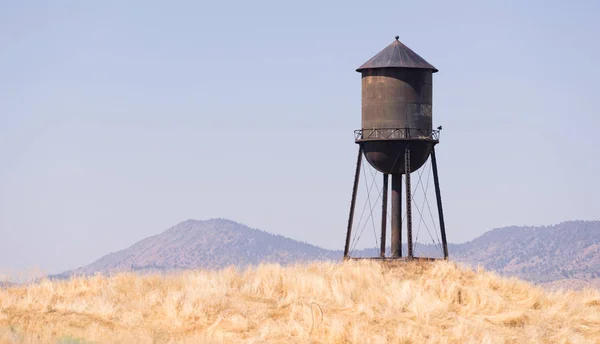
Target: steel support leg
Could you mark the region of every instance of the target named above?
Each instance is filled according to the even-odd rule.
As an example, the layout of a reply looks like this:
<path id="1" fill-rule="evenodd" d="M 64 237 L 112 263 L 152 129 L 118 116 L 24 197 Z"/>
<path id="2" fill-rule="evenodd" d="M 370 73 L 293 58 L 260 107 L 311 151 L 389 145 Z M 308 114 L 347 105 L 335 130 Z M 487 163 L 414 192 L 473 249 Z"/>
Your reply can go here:
<path id="1" fill-rule="evenodd" d="M 357 160 L 354 180 L 350 210 L 347 231 L 345 246 L 344 253 L 344 259 L 347 259 L 349 254 L 351 234 L 356 198 L 358 187 L 362 157 L 362 146 L 359 144 L 359 148 Z"/>
<path id="2" fill-rule="evenodd" d="M 391 219 L 391 253 L 393 258 L 402 257 L 402 239 L 401 235 L 402 223 L 402 174 L 392 174 L 392 188 L 391 206 L 392 210 Z"/>
<path id="3" fill-rule="evenodd" d="M 382 202 L 382 209 L 381 232 L 381 240 L 380 253 L 380 257 L 385 257 L 386 241 L 387 214 L 388 192 L 388 174 L 383 173 L 383 178 Z"/>
<path id="4" fill-rule="evenodd" d="M 436 159 L 435 150 L 436 149 L 432 148 L 431 155 L 431 160 L 434 179 L 435 190 L 436 192 L 437 205 L 439 216 L 442 244 L 443 247 L 444 259 L 448 259 L 448 250 L 443 212 L 441 196 Z"/>
<path id="5" fill-rule="evenodd" d="M 410 148 L 408 143 L 405 150 L 405 179 L 406 187 L 405 185 L 406 193 L 406 208 L 407 238 L 408 258 L 411 259 L 413 258 L 413 252 L 412 229 L 412 203 L 411 184 L 410 173 L 411 175 L 410 154 Z"/>

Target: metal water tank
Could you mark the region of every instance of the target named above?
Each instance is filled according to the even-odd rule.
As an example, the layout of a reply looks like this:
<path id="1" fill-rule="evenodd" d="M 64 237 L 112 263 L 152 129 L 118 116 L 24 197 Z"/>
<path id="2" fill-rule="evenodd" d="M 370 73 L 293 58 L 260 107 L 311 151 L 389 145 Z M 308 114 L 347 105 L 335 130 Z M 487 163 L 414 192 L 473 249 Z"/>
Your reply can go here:
<path id="1" fill-rule="evenodd" d="M 388 46 L 357 69 L 362 75 L 362 122 L 361 129 L 355 132 L 356 142 L 362 146 L 364 154 L 369 163 L 380 172 L 390 174 L 404 174 L 404 155 L 406 144 L 410 145 L 410 158 L 411 172 L 415 171 L 424 164 L 437 140 L 437 134 L 432 127 L 432 74 L 438 71 L 436 68 L 398 40 L 397 35 L 395 40 Z"/>

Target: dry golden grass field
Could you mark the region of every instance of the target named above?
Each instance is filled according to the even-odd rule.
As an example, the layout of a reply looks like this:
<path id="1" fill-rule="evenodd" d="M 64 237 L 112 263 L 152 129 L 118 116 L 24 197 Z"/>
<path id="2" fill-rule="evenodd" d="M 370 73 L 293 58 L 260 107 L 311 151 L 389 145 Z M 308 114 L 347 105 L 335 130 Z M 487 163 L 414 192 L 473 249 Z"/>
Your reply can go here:
<path id="1" fill-rule="evenodd" d="M 591 289 L 579 291 L 548 291 L 519 280 L 502 278 L 489 272 L 469 270 L 448 262 L 424 263 L 398 263 L 393 266 L 366 261 L 338 263 L 318 263 L 285 267 L 265 265 L 242 271 L 231 268 L 219 271 L 192 271 L 164 276 L 127 273 L 109 277 L 74 278 L 67 281 L 43 281 L 33 285 L 0 289 L 0 343 L 180 343 L 516 343 L 600 343 L 600 291 Z"/>

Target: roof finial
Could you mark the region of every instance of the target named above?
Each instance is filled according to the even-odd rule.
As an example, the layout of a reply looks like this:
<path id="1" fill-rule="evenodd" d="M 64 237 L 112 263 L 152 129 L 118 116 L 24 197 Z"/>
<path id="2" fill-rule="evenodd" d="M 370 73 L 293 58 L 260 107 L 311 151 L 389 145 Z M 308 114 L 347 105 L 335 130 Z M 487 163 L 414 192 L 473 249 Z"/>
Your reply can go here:
<path id="1" fill-rule="evenodd" d="M 397 34 L 395 37 L 396 40 L 399 40 L 399 36 Z"/>

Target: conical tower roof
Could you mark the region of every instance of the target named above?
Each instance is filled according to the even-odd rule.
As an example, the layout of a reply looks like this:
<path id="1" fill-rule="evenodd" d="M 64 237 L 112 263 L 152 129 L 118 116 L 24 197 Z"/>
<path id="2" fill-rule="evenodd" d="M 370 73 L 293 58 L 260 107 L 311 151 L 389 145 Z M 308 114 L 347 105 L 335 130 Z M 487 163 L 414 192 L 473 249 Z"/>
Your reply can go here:
<path id="1" fill-rule="evenodd" d="M 396 36 L 394 41 L 384 49 L 361 66 L 355 71 L 360 72 L 367 69 L 382 68 L 407 68 L 430 69 L 434 73 L 438 71 L 436 68 L 405 45 L 399 41 L 399 36 Z"/>

